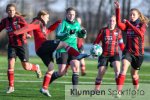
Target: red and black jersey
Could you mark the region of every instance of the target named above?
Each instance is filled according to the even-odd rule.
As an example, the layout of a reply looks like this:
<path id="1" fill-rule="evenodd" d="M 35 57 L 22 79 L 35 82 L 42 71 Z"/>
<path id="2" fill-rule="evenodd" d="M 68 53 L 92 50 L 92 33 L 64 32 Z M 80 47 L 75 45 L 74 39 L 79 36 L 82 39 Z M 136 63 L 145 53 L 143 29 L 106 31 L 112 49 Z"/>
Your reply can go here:
<path id="1" fill-rule="evenodd" d="M 116 11 L 117 24 L 120 29 L 126 31 L 127 37 L 127 42 L 125 47 L 125 51 L 126 51 L 136 56 L 140 56 L 144 55 L 144 34 L 146 30 L 146 24 L 141 23 L 139 19 L 138 19 L 134 22 L 129 22 L 127 19 L 126 23 L 122 23 L 121 20 L 120 13 L 120 9 L 117 8 Z"/>
<path id="2" fill-rule="evenodd" d="M 84 43 L 84 39 L 82 38 L 77 38 L 77 46 L 79 49 L 83 47 Z"/>
<path id="3" fill-rule="evenodd" d="M 123 41 L 122 37 L 122 35 L 121 31 L 117 28 L 113 29 L 115 30 L 110 30 L 107 26 L 106 28 L 102 28 L 99 33 L 95 41 L 94 40 L 94 44 L 99 44 L 101 40 L 102 44 L 103 51 L 102 55 L 107 56 L 112 56 L 120 54 L 118 52 L 118 46 L 119 46 L 123 47 L 121 48 L 123 51 L 124 47 Z"/>
<path id="4" fill-rule="evenodd" d="M 7 17 L 1 20 L 0 25 L 0 31 L 3 31 L 1 30 L 6 29 L 9 39 L 9 45 L 14 46 L 22 46 L 22 45 L 27 43 L 27 39 L 25 34 L 18 35 L 18 36 L 14 34 L 14 31 L 19 29 L 27 25 L 27 23 L 23 17 L 21 16 L 16 16 L 12 18 L 11 17 Z"/>
<path id="5" fill-rule="evenodd" d="M 34 39 L 35 43 L 35 50 L 37 51 L 41 46 L 47 39 L 47 34 L 48 34 L 52 31 L 56 29 L 60 22 L 60 20 L 59 20 L 55 23 L 49 27 L 47 29 L 46 26 L 43 20 L 38 18 L 35 18 L 32 23 L 27 25 L 27 26 L 22 28 L 19 30 L 15 31 L 15 34 L 18 35 L 22 33 L 23 33 L 33 30 Z"/>

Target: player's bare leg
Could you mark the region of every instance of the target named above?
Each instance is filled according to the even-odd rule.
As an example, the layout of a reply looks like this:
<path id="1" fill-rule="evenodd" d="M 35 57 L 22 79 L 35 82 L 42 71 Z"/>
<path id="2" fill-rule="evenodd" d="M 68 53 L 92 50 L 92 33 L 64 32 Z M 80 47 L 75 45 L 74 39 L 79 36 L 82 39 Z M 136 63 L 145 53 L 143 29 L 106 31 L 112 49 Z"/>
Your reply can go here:
<path id="1" fill-rule="evenodd" d="M 81 75 L 84 76 L 86 75 L 86 71 L 85 62 L 84 58 L 80 60 L 80 65 L 81 71 Z"/>
<path id="2" fill-rule="evenodd" d="M 77 89 L 77 87 L 79 79 L 79 61 L 77 60 L 72 60 L 70 63 L 71 68 L 73 73 L 72 74 L 72 81 L 73 89 Z"/>
<path id="3" fill-rule="evenodd" d="M 15 62 L 15 58 L 10 58 L 8 61 L 8 72 L 7 73 L 8 77 L 9 85 L 8 89 L 6 93 L 10 93 L 14 92 L 14 68 Z"/>
<path id="4" fill-rule="evenodd" d="M 37 76 L 37 78 L 41 78 L 42 77 L 42 73 L 39 65 L 38 64 L 34 65 L 36 64 L 32 64 L 28 62 L 22 62 L 22 65 L 25 70 L 34 71 L 36 72 Z"/>
<path id="5" fill-rule="evenodd" d="M 50 94 L 48 89 L 51 78 L 52 75 L 54 71 L 53 68 L 54 70 L 54 65 L 51 61 L 49 65 L 48 64 L 48 69 L 44 77 L 42 89 L 41 87 L 40 91 L 41 93 L 49 97 L 51 97 L 51 94 Z"/>
<path id="6" fill-rule="evenodd" d="M 131 68 L 131 74 L 132 80 L 134 87 L 135 90 L 138 90 L 139 86 L 139 79 L 138 70 L 136 70 L 133 68 Z"/>
<path id="7" fill-rule="evenodd" d="M 100 90 L 100 88 L 102 81 L 104 75 L 107 69 L 106 70 L 106 66 L 100 66 L 98 70 L 98 72 L 95 82 L 95 90 Z"/>

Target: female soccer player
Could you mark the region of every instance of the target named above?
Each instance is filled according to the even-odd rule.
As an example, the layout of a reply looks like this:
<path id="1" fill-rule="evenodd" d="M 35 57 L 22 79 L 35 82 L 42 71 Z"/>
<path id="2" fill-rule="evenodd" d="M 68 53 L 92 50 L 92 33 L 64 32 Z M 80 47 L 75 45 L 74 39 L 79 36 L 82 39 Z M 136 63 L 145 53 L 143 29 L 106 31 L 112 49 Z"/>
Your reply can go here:
<path id="1" fill-rule="evenodd" d="M 131 75 L 133 84 L 135 89 L 137 90 L 139 85 L 139 79 L 138 70 L 140 70 L 141 65 L 142 65 L 144 53 L 144 34 L 146 30 L 146 25 L 149 21 L 148 18 L 143 15 L 138 9 L 134 8 L 130 10 L 130 19 L 128 20 L 125 19 L 124 22 L 121 22 L 120 11 L 120 6 L 119 2 L 115 2 L 116 12 L 117 24 L 120 29 L 126 32 L 127 36 L 127 42 L 125 48 L 125 50 L 123 52 L 122 64 L 122 68 L 120 73 L 118 77 L 118 91 L 122 90 L 122 88 L 124 84 L 126 74 L 129 66 L 131 65 Z"/>
<path id="2" fill-rule="evenodd" d="M 62 42 L 58 40 L 47 40 L 47 34 L 54 30 L 55 30 L 60 23 L 61 22 L 60 20 L 58 21 L 54 24 L 48 28 L 46 28 L 46 24 L 48 23 L 49 19 L 49 15 L 47 11 L 43 10 L 40 10 L 36 18 L 34 18 L 33 22 L 25 27 L 24 27 L 21 29 L 16 31 L 15 34 L 18 35 L 23 33 L 26 32 L 33 30 L 34 39 L 35 43 L 35 47 L 36 53 L 42 60 L 44 63 L 48 68 L 47 72 L 46 73 L 43 81 L 43 85 L 41 90 L 39 91 L 42 93 L 47 96 L 51 96 L 48 90 L 48 87 L 51 80 L 51 76 L 52 77 L 52 79 L 55 74 L 53 74 L 54 71 L 53 66 L 54 68 L 53 60 L 53 56 L 52 56 L 54 51 L 63 48 L 65 48 L 68 54 L 75 56 L 76 57 L 74 58 L 79 60 L 88 56 L 85 54 L 81 54 L 76 50 L 73 48 L 69 46 L 64 42 Z"/>
<path id="3" fill-rule="evenodd" d="M 84 38 L 77 38 L 77 46 L 80 53 L 84 53 L 84 46 L 83 48 L 84 42 Z M 84 58 L 80 60 L 80 65 L 81 75 L 84 76 L 86 75 L 86 69 L 85 62 Z M 80 23 L 78 24 L 82 25 L 82 19 L 78 16 L 77 15 L 76 20 Z M 66 68 L 66 74 L 69 67 L 69 65 L 67 65 Z M 81 26 L 81 28 L 82 28 L 82 27 Z M 86 38 L 86 37 L 85 36 L 85 38 Z"/>
<path id="4" fill-rule="evenodd" d="M 70 46 L 71 46 L 75 49 L 78 50 L 77 45 L 77 37 L 83 38 L 86 34 L 86 33 L 85 29 L 81 30 L 80 28 L 80 24 L 76 21 L 75 17 L 76 15 L 76 11 L 75 9 L 70 7 L 66 9 L 66 17 L 58 27 L 56 30 L 56 38 L 60 40 L 65 42 L 66 43 Z M 61 76 L 63 76 L 66 72 L 65 68 L 67 64 L 70 64 L 71 67 L 73 72 L 72 76 L 72 80 L 73 88 L 75 88 L 77 84 L 78 86 L 79 70 L 79 61 L 75 59 L 76 58 L 72 55 L 68 54 L 66 50 L 61 48 L 62 49 L 58 49 L 56 53 L 56 61 L 57 63 L 59 68 L 58 72 L 54 72 L 52 79 L 54 80 Z"/>
<path id="5" fill-rule="evenodd" d="M 8 51 L 8 75 L 9 87 L 7 93 L 11 93 L 14 92 L 14 70 L 15 60 L 17 56 L 18 56 L 21 61 L 22 65 L 25 70 L 35 71 L 37 73 L 37 77 L 39 78 L 41 77 L 41 73 L 39 65 L 35 65 L 28 62 L 29 61 L 29 57 L 27 43 L 27 37 L 31 37 L 31 35 L 29 34 L 24 34 L 18 35 L 18 36 L 14 34 L 14 31 L 19 29 L 24 26 L 28 24 L 27 23 L 24 18 L 20 15 L 19 14 L 16 10 L 16 6 L 13 4 L 8 4 L 6 8 L 6 12 L 8 15 L 9 16 L 1 20 L 0 25 L 0 31 L 1 31 L 5 28 L 7 32 L 9 38 Z"/>
<path id="6" fill-rule="evenodd" d="M 101 40 L 102 41 L 102 45 L 103 51 L 101 56 L 99 56 L 98 61 L 98 74 L 96 78 L 95 85 L 95 90 L 99 90 L 100 88 L 100 86 L 102 82 L 103 77 L 106 71 L 108 64 L 108 62 L 110 62 L 110 66 L 114 68 L 116 82 L 120 71 L 120 60 L 118 47 L 119 45 L 121 50 L 125 49 L 124 48 L 124 45 L 122 37 L 122 35 L 121 31 L 117 28 L 116 27 L 116 16 L 113 15 L 110 19 L 109 22 L 108 27 L 103 28 L 100 30 L 98 35 L 95 41 L 94 40 L 94 44 L 99 44 Z"/>

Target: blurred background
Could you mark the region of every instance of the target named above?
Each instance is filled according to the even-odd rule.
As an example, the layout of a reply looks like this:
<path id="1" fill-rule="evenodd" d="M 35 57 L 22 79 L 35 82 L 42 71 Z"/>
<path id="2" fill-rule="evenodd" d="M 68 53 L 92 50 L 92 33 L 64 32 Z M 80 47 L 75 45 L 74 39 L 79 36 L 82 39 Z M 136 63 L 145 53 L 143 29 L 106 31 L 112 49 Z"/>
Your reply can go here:
<path id="1" fill-rule="evenodd" d="M 85 41 L 86 43 L 85 48 L 89 48 L 89 45 L 92 44 L 96 37 L 98 33 L 99 29 L 100 29 L 105 26 L 107 26 L 107 24 L 109 17 L 113 14 L 115 14 L 114 5 L 114 1 L 116 0 L 0 0 L 0 19 L 1 19 L 7 16 L 6 11 L 5 13 L 6 5 L 9 3 L 16 3 L 18 11 L 22 13 L 27 15 L 26 20 L 30 23 L 32 20 L 36 15 L 38 11 L 42 9 L 46 9 L 50 14 L 50 21 L 48 25 L 48 26 L 55 22 L 55 21 L 59 19 L 63 19 L 65 16 L 65 9 L 69 7 L 75 7 L 77 10 L 79 15 L 82 19 L 83 23 L 82 26 L 86 28 L 88 32 L 88 35 Z M 132 8 L 138 8 L 145 16 L 150 17 L 150 0 L 119 0 L 119 1 L 121 5 L 121 9 L 122 19 L 128 19 L 129 15 L 129 10 Z M 5 30 L 1 32 L 0 33 L 0 55 L 6 55 L 7 50 L 7 46 L 8 40 Z M 150 56 L 150 26 L 149 28 L 148 26 L 147 31 L 145 34 L 145 44 L 146 56 L 150 57 L 149 54 Z M 35 55 L 34 48 L 33 38 L 29 39 L 29 47 L 30 55 L 33 56 Z M 50 33 L 49 39 L 54 39 L 55 37 L 55 33 L 51 34 Z M 125 38 L 125 34 L 123 34 L 124 38 L 124 42 L 126 40 Z"/>

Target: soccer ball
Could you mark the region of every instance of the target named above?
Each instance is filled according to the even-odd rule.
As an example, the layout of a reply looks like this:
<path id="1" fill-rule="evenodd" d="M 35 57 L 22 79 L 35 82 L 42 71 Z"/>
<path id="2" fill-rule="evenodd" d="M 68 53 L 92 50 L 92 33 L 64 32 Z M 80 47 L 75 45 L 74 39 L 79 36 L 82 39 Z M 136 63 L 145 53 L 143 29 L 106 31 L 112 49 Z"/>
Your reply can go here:
<path id="1" fill-rule="evenodd" d="M 101 55 L 103 51 L 101 46 L 97 44 L 93 45 L 93 46 L 90 51 L 91 55 L 94 56 L 100 56 Z"/>

